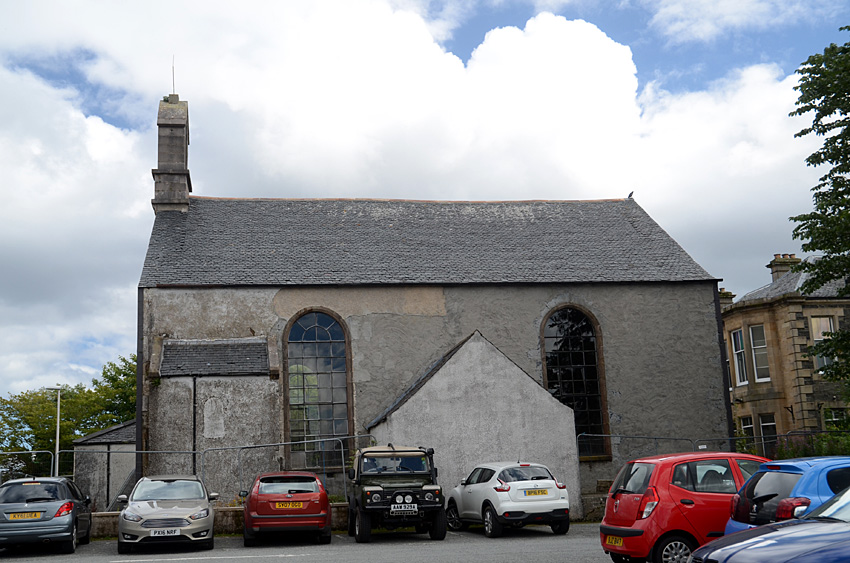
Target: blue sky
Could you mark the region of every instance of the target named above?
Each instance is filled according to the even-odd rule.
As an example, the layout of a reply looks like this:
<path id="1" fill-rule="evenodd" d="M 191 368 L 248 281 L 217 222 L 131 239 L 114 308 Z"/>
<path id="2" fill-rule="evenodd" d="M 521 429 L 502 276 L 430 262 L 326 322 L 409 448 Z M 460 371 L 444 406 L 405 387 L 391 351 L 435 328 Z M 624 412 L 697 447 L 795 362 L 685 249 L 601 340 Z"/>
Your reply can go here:
<path id="1" fill-rule="evenodd" d="M 215 1 L 5 2 L 0 26 L 0 231 L 0 395 L 57 383 L 89 382 L 106 362 L 135 351 L 137 283 L 153 218 L 151 207 L 156 150 L 155 118 L 158 100 L 172 90 L 172 60 L 177 93 L 190 104 L 190 166 L 195 195 L 238 197 L 359 197 L 474 200 L 619 198 L 634 190 L 636 201 L 724 286 L 740 296 L 769 282 L 767 263 L 774 253 L 800 252 L 787 217 L 808 211 L 818 171 L 805 167 L 804 158 L 818 146 L 817 139 L 793 139 L 807 120 L 787 116 L 794 106 L 797 66 L 830 43 L 850 40 L 838 27 L 850 24 L 850 8 L 844 0 L 337 0 L 231 3 Z"/>

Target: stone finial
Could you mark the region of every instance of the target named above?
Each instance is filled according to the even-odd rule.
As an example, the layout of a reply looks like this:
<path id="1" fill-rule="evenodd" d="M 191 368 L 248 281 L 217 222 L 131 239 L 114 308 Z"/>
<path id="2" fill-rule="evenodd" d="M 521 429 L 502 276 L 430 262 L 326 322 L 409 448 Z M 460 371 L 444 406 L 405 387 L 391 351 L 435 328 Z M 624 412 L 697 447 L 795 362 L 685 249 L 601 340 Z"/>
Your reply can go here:
<path id="1" fill-rule="evenodd" d="M 152 170 L 155 186 L 155 196 L 152 202 L 155 213 L 163 211 L 188 211 L 189 194 L 192 190 L 188 164 L 189 127 L 188 112 L 188 102 L 179 100 L 178 94 L 170 94 L 160 101 L 157 120 L 158 132 L 158 159 L 157 168 Z"/>

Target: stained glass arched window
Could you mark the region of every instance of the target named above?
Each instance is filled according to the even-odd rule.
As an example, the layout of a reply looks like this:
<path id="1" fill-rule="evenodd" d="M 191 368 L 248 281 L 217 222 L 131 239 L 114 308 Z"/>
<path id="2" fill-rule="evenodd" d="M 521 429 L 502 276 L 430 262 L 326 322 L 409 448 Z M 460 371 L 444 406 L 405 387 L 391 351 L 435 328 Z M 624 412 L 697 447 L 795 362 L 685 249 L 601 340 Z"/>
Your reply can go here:
<path id="1" fill-rule="evenodd" d="M 543 331 L 547 388 L 552 395 L 574 411 L 576 434 L 605 434 L 605 416 L 596 336 L 592 321 L 582 312 L 573 308 L 563 308 L 555 311 L 547 318 Z M 578 442 L 580 457 L 608 455 L 605 438 L 592 438 L 582 437 Z"/>
<path id="2" fill-rule="evenodd" d="M 349 416 L 346 339 L 342 326 L 331 315 L 321 312 L 309 312 L 298 318 L 291 326 L 287 340 L 289 441 L 296 442 L 349 436 Z M 292 467 L 320 467 L 324 465 L 341 465 L 344 454 L 338 441 L 330 441 L 296 444 L 290 447 Z"/>

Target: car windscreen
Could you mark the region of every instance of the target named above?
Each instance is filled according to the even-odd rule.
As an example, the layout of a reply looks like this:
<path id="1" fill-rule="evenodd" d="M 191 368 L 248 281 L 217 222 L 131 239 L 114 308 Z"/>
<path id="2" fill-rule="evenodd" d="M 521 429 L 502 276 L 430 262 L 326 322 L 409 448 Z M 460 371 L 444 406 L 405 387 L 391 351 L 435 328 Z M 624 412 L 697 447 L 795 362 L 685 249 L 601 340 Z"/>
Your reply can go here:
<path id="1" fill-rule="evenodd" d="M 650 481 L 651 476 L 656 464 L 636 462 L 638 463 L 627 463 L 618 474 L 611 488 L 612 493 L 619 490 L 630 493 L 639 494 L 645 493 Z"/>
<path id="2" fill-rule="evenodd" d="M 66 496 L 59 483 L 34 482 L 29 482 L 5 484 L 0 489 L 0 503 L 20 503 L 47 502 L 61 500 Z"/>
<path id="3" fill-rule="evenodd" d="M 398 455 L 396 456 L 364 456 L 362 459 L 361 471 L 368 474 L 393 473 L 430 472 L 427 456 L 421 455 Z"/>
<path id="4" fill-rule="evenodd" d="M 801 474 L 778 471 L 765 471 L 754 475 L 746 484 L 743 492 L 751 507 L 750 512 L 750 524 L 761 525 L 775 521 L 777 508 L 781 500 L 789 497 L 794 487 L 802 476 Z"/>
<path id="5" fill-rule="evenodd" d="M 200 482 L 191 480 L 146 480 L 139 483 L 133 492 L 131 500 L 136 501 L 163 500 L 179 500 L 202 499 L 206 497 L 203 487 Z"/>
<path id="6" fill-rule="evenodd" d="M 808 514 L 803 517 L 807 519 L 815 519 L 820 518 L 841 520 L 845 522 L 850 522 L 850 487 L 837 494 L 831 498 L 825 503 Z"/>
<path id="7" fill-rule="evenodd" d="M 506 483 L 521 481 L 542 480 L 554 480 L 547 468 L 539 466 L 519 466 L 504 469 L 499 475 L 499 479 Z"/>
<path id="8" fill-rule="evenodd" d="M 275 476 L 262 478 L 261 477 L 258 489 L 258 494 L 284 494 L 307 493 L 313 493 L 319 491 L 318 485 L 316 479 L 302 476 Z"/>

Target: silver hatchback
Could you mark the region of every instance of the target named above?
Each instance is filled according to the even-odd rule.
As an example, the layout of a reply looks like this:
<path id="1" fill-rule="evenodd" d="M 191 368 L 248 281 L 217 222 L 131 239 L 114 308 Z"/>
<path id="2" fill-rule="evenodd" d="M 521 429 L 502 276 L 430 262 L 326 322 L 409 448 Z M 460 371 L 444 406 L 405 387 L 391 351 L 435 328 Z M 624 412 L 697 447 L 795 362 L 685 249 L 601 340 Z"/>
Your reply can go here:
<path id="1" fill-rule="evenodd" d="M 127 504 L 118 517 L 118 553 L 128 553 L 133 546 L 143 544 L 180 542 L 196 544 L 203 549 L 212 549 L 214 545 L 214 508 L 212 503 L 220 496 L 216 493 L 208 493 L 199 478 L 193 475 L 163 475 L 143 478 L 139 480 L 128 498 L 124 495 L 119 496 L 118 501 Z"/>

